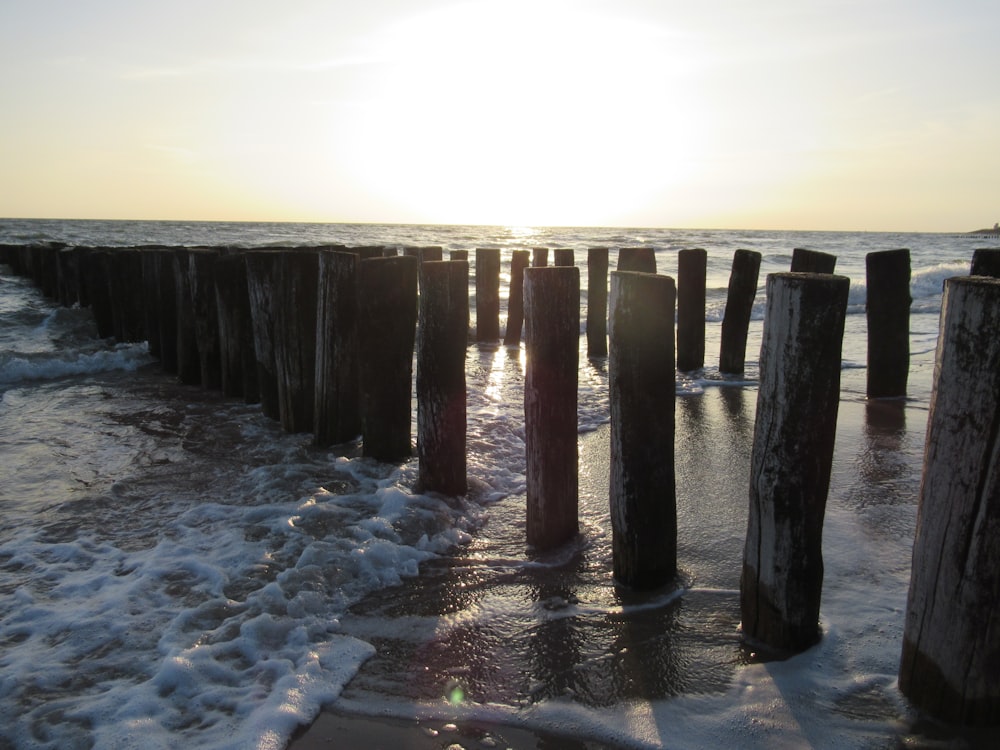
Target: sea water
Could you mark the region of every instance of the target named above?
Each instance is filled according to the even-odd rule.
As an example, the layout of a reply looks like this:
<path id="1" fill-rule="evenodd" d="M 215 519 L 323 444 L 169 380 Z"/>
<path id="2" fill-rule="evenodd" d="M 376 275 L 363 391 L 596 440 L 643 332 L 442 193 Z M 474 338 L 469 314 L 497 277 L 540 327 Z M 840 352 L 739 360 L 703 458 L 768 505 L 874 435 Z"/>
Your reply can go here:
<path id="1" fill-rule="evenodd" d="M 467 718 L 537 727 L 618 746 L 879 747 L 928 734 L 894 688 L 943 279 L 967 273 L 976 239 L 950 235 L 371 225 L 0 221 L 0 243 L 55 241 L 84 245 L 441 245 L 444 249 L 572 247 L 586 287 L 586 248 L 627 246 L 652 245 L 660 272 L 676 275 L 676 250 L 701 246 L 709 252 L 705 371 L 678 377 L 677 454 L 681 587 L 636 597 L 612 585 L 607 497 L 607 361 L 587 359 L 581 336 L 579 408 L 582 534 L 553 555 L 534 555 L 524 545 L 523 349 L 470 346 L 467 353 L 469 494 L 459 498 L 414 493 L 416 460 L 387 465 L 361 457 L 357 444 L 317 450 L 308 435 L 285 435 L 259 408 L 176 382 L 149 357 L 145 346 L 98 339 L 89 310 L 58 308 L 27 282 L 0 270 L 0 747 L 281 747 L 323 707 L 406 717 Z M 783 662 L 762 661 L 740 642 L 738 595 L 765 274 L 787 269 L 795 246 L 835 253 L 838 272 L 852 279 L 843 355 L 841 417 L 824 538 L 823 641 L 805 654 Z M 864 255 L 907 246 L 912 256 L 911 375 L 907 400 L 869 405 L 864 400 L 866 351 Z M 737 247 L 758 250 L 764 258 L 743 376 L 717 373 L 719 333 L 732 254 Z"/>

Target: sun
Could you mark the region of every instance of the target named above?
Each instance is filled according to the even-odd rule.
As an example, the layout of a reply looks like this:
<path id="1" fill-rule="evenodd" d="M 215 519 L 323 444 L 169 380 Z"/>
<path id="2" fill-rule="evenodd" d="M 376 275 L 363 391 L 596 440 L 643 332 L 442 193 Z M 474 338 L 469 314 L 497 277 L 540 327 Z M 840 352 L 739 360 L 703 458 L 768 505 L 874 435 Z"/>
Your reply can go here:
<path id="1" fill-rule="evenodd" d="M 376 40 L 381 64 L 359 108 L 345 148 L 353 174 L 384 199 L 429 223 L 475 223 L 521 225 L 589 225 L 607 223 L 688 179 L 702 153 L 705 126 L 682 43 L 663 30 L 627 19 L 579 10 L 567 3 L 515 2 L 480 2 L 449 6 L 400 21 Z"/>

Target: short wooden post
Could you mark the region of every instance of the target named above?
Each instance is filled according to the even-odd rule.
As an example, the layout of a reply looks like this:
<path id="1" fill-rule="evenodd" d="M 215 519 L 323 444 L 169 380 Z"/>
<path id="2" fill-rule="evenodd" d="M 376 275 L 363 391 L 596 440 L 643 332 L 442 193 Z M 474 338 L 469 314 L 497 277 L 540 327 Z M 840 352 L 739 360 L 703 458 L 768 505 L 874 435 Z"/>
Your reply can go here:
<path id="1" fill-rule="evenodd" d="M 760 252 L 741 249 L 735 250 L 728 288 L 727 300 L 721 328 L 720 361 L 719 369 L 721 373 L 738 374 L 744 372 L 748 331 L 756 293 L 761 257 Z"/>
<path id="2" fill-rule="evenodd" d="M 575 251 L 571 248 L 557 248 L 553 250 L 553 264 L 557 266 L 570 266 L 575 265 Z"/>
<path id="3" fill-rule="evenodd" d="M 72 247 L 59 249 L 57 256 L 57 272 L 60 304 L 66 307 L 71 307 L 79 301 L 78 289 L 80 285 L 79 276 L 79 259 L 78 248 Z"/>
<path id="4" fill-rule="evenodd" d="M 159 313 L 160 362 L 165 373 L 177 373 L 177 297 L 173 269 L 173 249 L 163 248 L 154 251 L 156 258 L 156 269 L 158 293 L 156 297 Z"/>
<path id="5" fill-rule="evenodd" d="M 375 258 L 363 260 L 360 266 L 360 300 L 361 328 L 359 333 L 362 394 L 363 455 L 389 462 L 404 459 L 411 455 L 411 403 L 413 379 L 413 359 L 417 308 L 418 260 L 412 257 L 399 256 L 394 258 Z"/>
<path id="6" fill-rule="evenodd" d="M 580 277 L 578 268 L 553 266 L 526 268 L 524 283 L 526 338 L 526 367 L 524 391 L 527 481 L 527 543 L 538 551 L 558 547 L 578 533 L 578 480 L 577 405 L 580 305 Z"/>
<path id="7" fill-rule="evenodd" d="M 868 330 L 867 353 L 867 394 L 869 398 L 883 398 L 904 397 L 906 393 L 909 367 L 909 320 L 911 300 L 910 291 L 911 268 L 909 250 L 904 249 L 870 253 L 866 255 L 866 275 L 867 283 L 866 310 Z"/>
<path id="8" fill-rule="evenodd" d="M 189 263 L 188 270 L 194 315 L 202 386 L 209 389 L 222 389 L 222 377 L 221 347 L 218 310 L 215 285 L 215 265 L 220 252 L 215 249 L 201 248 L 191 250 L 188 259 Z"/>
<path id="9" fill-rule="evenodd" d="M 831 470 L 840 393 L 841 351 L 850 281 L 846 277 L 823 274 L 778 273 L 767 277 L 767 304 L 760 358 L 760 379 L 751 462 L 749 515 L 741 582 L 742 629 L 747 640 L 784 652 L 798 652 L 816 643 L 821 636 L 818 623 L 823 575 L 822 531 Z"/>
<path id="10" fill-rule="evenodd" d="M 706 280 L 707 272 L 707 252 L 703 249 L 681 249 L 678 254 L 677 299 L 677 369 L 683 372 L 689 372 L 701 369 L 704 365 L 705 353 Z"/>
<path id="11" fill-rule="evenodd" d="M 109 338 L 115 335 L 114 321 L 114 313 L 110 286 L 111 264 L 111 255 L 113 251 L 106 248 L 90 248 L 83 258 L 83 270 L 88 302 L 93 314 L 99 338 Z"/>
<path id="12" fill-rule="evenodd" d="M 159 297 L 158 264 L 157 254 L 154 248 L 148 247 L 141 250 L 142 280 L 142 286 L 145 302 L 143 308 L 144 335 L 147 341 L 150 355 L 157 358 L 161 357 L 160 324 L 161 313 Z"/>
<path id="13" fill-rule="evenodd" d="M 278 392 L 279 418 L 283 428 L 290 433 L 311 432 L 313 428 L 315 385 L 315 360 L 317 304 L 318 252 L 315 248 L 285 249 L 278 261 L 273 313 L 275 335 L 273 340 Z"/>
<path id="14" fill-rule="evenodd" d="M 544 267 L 548 266 L 548 256 L 549 252 L 548 248 L 541 247 L 532 248 L 532 258 L 531 267 Z"/>
<path id="15" fill-rule="evenodd" d="M 440 261 L 421 264 L 420 276 L 419 324 L 417 330 L 417 363 L 416 384 L 418 433 L 417 452 L 419 463 L 418 490 L 422 492 L 438 492 L 450 495 L 463 495 L 467 490 L 466 459 L 466 399 L 465 358 L 467 333 L 468 281 L 469 270 L 467 261 Z"/>
<path id="16" fill-rule="evenodd" d="M 430 261 L 441 261 L 443 258 L 443 248 L 440 246 L 426 246 L 418 248 L 418 257 L 421 262 Z"/>
<path id="17" fill-rule="evenodd" d="M 114 323 L 114 336 L 118 342 L 131 343 L 144 341 L 144 299 L 142 277 L 142 261 L 138 250 L 133 248 L 121 248 L 110 251 L 109 257 L 109 276 L 111 300 Z"/>
<path id="18" fill-rule="evenodd" d="M 255 356 L 257 365 L 257 380 L 262 412 L 269 418 L 277 420 L 280 416 L 274 342 L 275 331 L 274 316 L 274 300 L 277 284 L 277 266 L 280 260 L 280 251 L 272 249 L 258 249 L 246 252 L 247 285 L 250 304 Z"/>
<path id="19" fill-rule="evenodd" d="M 619 249 L 617 266 L 617 270 L 622 271 L 634 271 L 652 273 L 656 272 L 655 248 L 648 246 L 641 246 L 639 247 L 624 247 Z"/>
<path id="20" fill-rule="evenodd" d="M 794 272 L 824 273 L 831 274 L 835 271 L 837 256 L 819 251 L 802 248 L 794 248 L 790 270 Z"/>
<path id="21" fill-rule="evenodd" d="M 223 394 L 228 397 L 242 397 L 246 404 L 259 403 L 258 368 L 254 345 L 252 316 L 248 286 L 245 251 L 234 250 L 219 255 L 215 262 L 214 283 L 219 332 L 221 380 Z"/>
<path id="22" fill-rule="evenodd" d="M 978 276 L 946 279 L 919 499 L 899 677 L 899 687 L 917 708 L 945 721 L 973 725 L 1000 725 L 1000 544 L 1000 392 L 1000 280 Z"/>
<path id="23" fill-rule="evenodd" d="M 996 278 L 1000 277 L 1000 248 L 982 248 L 974 250 L 971 268 L 971 275 L 987 276 Z"/>
<path id="24" fill-rule="evenodd" d="M 360 307 L 359 292 L 359 255 L 348 252 L 325 252 L 320 255 L 317 311 L 314 438 L 316 444 L 322 446 L 342 443 L 353 440 L 360 435 L 362 430 L 359 346 Z"/>
<path id="25" fill-rule="evenodd" d="M 588 274 L 586 327 L 588 350 L 588 357 L 602 357 L 608 354 L 607 330 L 608 316 L 608 287 L 609 251 L 607 247 L 588 248 Z"/>
<path id="26" fill-rule="evenodd" d="M 676 575 L 677 533 L 674 454 L 675 406 L 674 316 L 675 286 L 672 277 L 653 274 L 617 271 L 611 274 L 609 379 L 611 434 L 610 499 L 614 577 L 620 584 L 636 589 L 652 589 L 666 584 Z"/>
<path id="27" fill-rule="evenodd" d="M 508 307 L 504 342 L 504 346 L 519 346 L 524 322 L 524 304 L 523 287 L 524 271 L 529 265 L 529 250 L 514 250 L 512 253 L 510 269 L 510 285 L 508 299 Z"/>
<path id="28" fill-rule="evenodd" d="M 187 248 L 176 248 L 173 253 L 173 271 L 176 294 L 177 332 L 177 376 L 183 384 L 197 385 L 201 383 L 201 367 L 195 322 L 195 313 L 189 271 L 189 256 L 191 251 Z"/>
<path id="29" fill-rule="evenodd" d="M 499 338 L 499 321 L 500 299 L 499 295 L 500 253 L 499 248 L 478 248 L 476 252 L 476 268 L 475 272 L 476 286 L 475 296 L 476 302 L 476 340 L 480 343 L 495 343 Z"/>

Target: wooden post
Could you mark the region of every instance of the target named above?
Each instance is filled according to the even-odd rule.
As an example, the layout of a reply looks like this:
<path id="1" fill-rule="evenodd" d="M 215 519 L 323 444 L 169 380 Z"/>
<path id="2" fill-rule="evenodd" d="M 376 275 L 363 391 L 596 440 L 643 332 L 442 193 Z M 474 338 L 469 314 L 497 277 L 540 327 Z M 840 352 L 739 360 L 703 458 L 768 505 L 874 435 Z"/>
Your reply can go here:
<path id="1" fill-rule="evenodd" d="M 360 257 L 355 253 L 345 252 L 325 252 L 320 255 L 317 310 L 314 436 L 316 444 L 322 446 L 347 442 L 359 437 L 362 430 L 359 349 L 360 303 L 358 290 Z"/>
<path id="2" fill-rule="evenodd" d="M 524 288 L 526 328 L 526 368 L 524 390 L 527 481 L 527 543 L 538 550 L 551 549 L 564 543 L 578 533 L 577 390 L 578 386 L 580 277 L 578 267 L 531 267 L 525 270 Z"/>
<path id="3" fill-rule="evenodd" d="M 614 577 L 617 582 L 634 589 L 653 589 L 668 583 L 676 574 L 677 532 L 674 454 L 675 406 L 674 318 L 675 286 L 672 277 L 653 274 L 617 271 L 611 274 L 609 383 L 610 395 L 611 445 L 610 496 Z"/>
<path id="4" fill-rule="evenodd" d="M 144 299 L 142 279 L 142 262 L 138 250 L 131 248 L 121 248 L 110 251 L 108 258 L 109 280 L 115 339 L 121 343 L 132 343 L 144 341 Z"/>
<path id="5" fill-rule="evenodd" d="M 375 258 L 363 260 L 360 265 L 360 311 L 361 328 L 359 333 L 363 424 L 363 454 L 381 461 L 394 461 L 408 458 L 412 452 L 410 428 L 414 345 L 417 309 L 418 260 L 412 257 L 400 256 L 393 258 Z"/>
<path id="6" fill-rule="evenodd" d="M 450 250 L 449 255 L 450 259 L 454 261 L 457 260 L 468 260 L 468 250 Z"/>
<path id="7" fill-rule="evenodd" d="M 904 249 L 870 253 L 866 255 L 867 288 L 866 311 L 868 328 L 867 357 L 867 394 L 869 398 L 904 397 L 906 393 L 909 367 L 909 347 L 910 281 L 911 271 L 909 251 Z"/>
<path id="8" fill-rule="evenodd" d="M 529 265 L 529 250 L 514 250 L 511 257 L 510 284 L 508 300 L 508 309 L 504 342 L 504 346 L 519 346 L 524 322 L 524 304 L 523 287 L 524 271 Z"/>
<path id="9" fill-rule="evenodd" d="M 949 278 L 945 282 L 918 510 L 898 686 L 917 708 L 945 721 L 973 725 L 1000 724 L 1000 545 L 996 544 L 1000 533 L 1000 338 L 1000 280 L 979 276 Z"/>
<path id="10" fill-rule="evenodd" d="M 113 305 L 110 286 L 111 264 L 111 250 L 104 248 L 91 248 L 84 256 L 83 270 L 88 301 L 96 324 L 98 335 L 101 339 L 113 337 L 115 333 Z"/>
<path id="11" fill-rule="evenodd" d="M 573 248 L 557 248 L 553 250 L 553 263 L 557 266 L 570 266 L 575 265 L 575 254 Z"/>
<path id="12" fill-rule="evenodd" d="M 57 256 L 57 270 L 60 304 L 66 307 L 71 307 L 79 301 L 78 289 L 80 285 L 79 274 L 79 257 L 78 248 L 72 247 L 59 249 Z"/>
<path id="13" fill-rule="evenodd" d="M 142 280 L 142 287 L 145 300 L 143 309 L 144 313 L 144 333 L 147 341 L 150 355 L 157 358 L 161 358 L 160 319 L 161 313 L 159 295 L 158 259 L 155 248 L 148 247 L 141 250 Z"/>
<path id="14" fill-rule="evenodd" d="M 201 381 L 201 367 L 195 323 L 195 314 L 192 290 L 188 271 L 190 250 L 186 248 L 175 248 L 173 255 L 173 270 L 176 293 L 177 333 L 177 376 L 183 384 L 198 385 Z"/>
<path id="15" fill-rule="evenodd" d="M 499 315 L 500 303 L 499 292 L 500 250 L 496 248 L 478 248 L 476 252 L 476 269 L 475 273 L 476 283 L 476 340 L 480 343 L 495 343 L 499 338 Z"/>
<path id="16" fill-rule="evenodd" d="M 222 383 L 221 343 L 220 339 L 219 320 L 215 283 L 215 266 L 220 251 L 210 248 L 191 249 L 188 258 L 188 273 L 191 292 L 200 368 L 200 379 L 203 387 L 209 389 L 221 389 Z"/>
<path id="17" fill-rule="evenodd" d="M 531 267 L 546 267 L 548 264 L 548 248 L 540 247 L 532 248 L 532 258 Z"/>
<path id="18" fill-rule="evenodd" d="M 159 316 L 160 359 L 163 372 L 177 373 L 177 295 L 173 272 L 173 248 L 164 248 L 154 251 L 156 256 L 157 298 Z"/>
<path id="19" fill-rule="evenodd" d="M 464 495 L 467 490 L 466 461 L 466 397 L 465 364 L 469 269 L 467 261 L 441 261 L 422 263 L 420 271 L 419 325 L 417 331 L 417 367 L 416 380 L 419 474 L 417 486 L 420 492 L 438 492 L 450 495 Z"/>
<path id="20" fill-rule="evenodd" d="M 279 417 L 283 428 L 290 433 L 311 432 L 313 428 L 315 385 L 315 357 L 317 314 L 318 251 L 313 248 L 287 249 L 280 254 L 277 266 L 276 286 L 273 306 L 275 371 L 277 378 Z"/>
<path id="21" fill-rule="evenodd" d="M 705 249 L 681 249 L 678 254 L 677 311 L 677 369 L 683 372 L 689 372 L 701 369 L 704 365 L 705 355 L 705 330 L 707 255 Z"/>
<path id="22" fill-rule="evenodd" d="M 219 255 L 215 262 L 214 284 L 220 344 L 221 385 L 224 395 L 228 397 L 242 397 L 245 403 L 258 403 L 260 399 L 257 359 L 254 347 L 252 316 L 247 278 L 246 255 L 243 251 L 236 250 Z"/>
<path id="23" fill-rule="evenodd" d="M 823 576 L 822 531 L 831 470 L 840 393 L 841 351 L 850 281 L 846 277 L 823 274 L 778 273 L 767 277 L 767 304 L 760 358 L 760 379 L 751 462 L 749 515 L 741 581 L 742 629 L 747 640 L 783 652 L 798 652 L 816 643 L 820 637 L 818 621 Z"/>
<path id="24" fill-rule="evenodd" d="M 588 276 L 586 328 L 588 349 L 588 357 L 602 357 L 608 354 L 607 330 L 608 312 L 608 286 L 609 252 L 608 247 L 588 248 Z"/>
<path id="25" fill-rule="evenodd" d="M 834 273 L 837 259 L 835 255 L 819 251 L 802 248 L 794 248 L 790 271 L 795 272 L 824 273 L 829 274 Z"/>
<path id="26" fill-rule="evenodd" d="M 257 367 L 257 380 L 262 411 L 267 417 L 277 420 L 280 416 L 274 344 L 274 298 L 276 290 L 277 265 L 280 259 L 280 251 L 267 249 L 249 250 L 245 257 L 254 344 Z"/>
<path id="27" fill-rule="evenodd" d="M 617 270 L 622 271 L 634 271 L 652 273 L 656 273 L 655 248 L 647 246 L 639 247 L 624 247 L 619 249 L 617 266 Z"/>
<path id="28" fill-rule="evenodd" d="M 1000 276 L 1000 248 L 982 248 L 974 250 L 971 268 L 971 275 L 987 276 L 996 278 Z"/>
<path id="29" fill-rule="evenodd" d="M 761 257 L 760 252 L 739 249 L 735 251 L 729 283 L 727 300 L 721 328 L 720 362 L 719 369 L 721 373 L 738 374 L 744 372 L 748 331 L 756 293 Z"/>

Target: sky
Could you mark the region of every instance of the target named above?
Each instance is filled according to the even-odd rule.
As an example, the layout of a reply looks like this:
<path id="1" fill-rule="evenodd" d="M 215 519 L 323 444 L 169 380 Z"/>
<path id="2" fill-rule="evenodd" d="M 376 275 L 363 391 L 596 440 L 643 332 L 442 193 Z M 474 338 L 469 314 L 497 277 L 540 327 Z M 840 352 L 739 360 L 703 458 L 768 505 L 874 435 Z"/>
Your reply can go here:
<path id="1" fill-rule="evenodd" d="M 0 216 L 30 218 L 162 219 L 962 232 L 1000 222 L 1000 3 L 995 0 L 469 0 L 169 0 L 0 0 Z"/>

